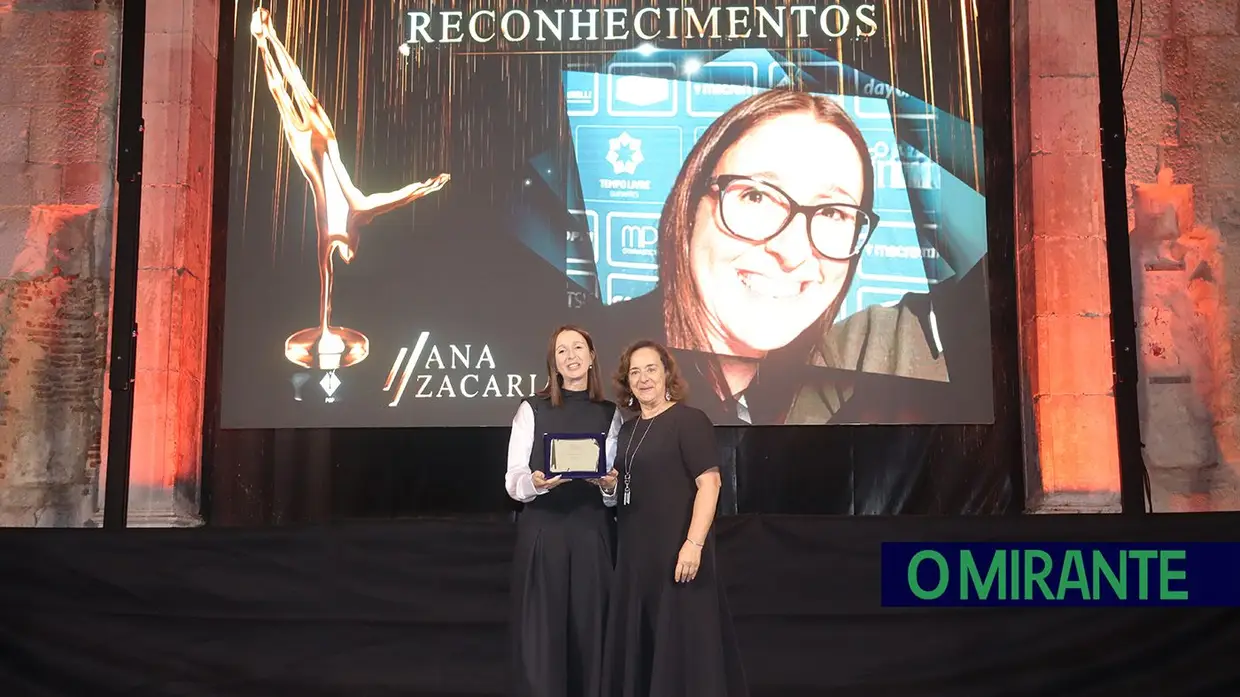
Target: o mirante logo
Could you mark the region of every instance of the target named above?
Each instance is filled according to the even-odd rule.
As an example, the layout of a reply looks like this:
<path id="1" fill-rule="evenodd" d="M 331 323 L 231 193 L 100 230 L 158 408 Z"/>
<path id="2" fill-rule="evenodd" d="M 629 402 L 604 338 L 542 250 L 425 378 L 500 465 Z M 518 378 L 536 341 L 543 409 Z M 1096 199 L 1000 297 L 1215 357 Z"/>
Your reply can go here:
<path id="1" fill-rule="evenodd" d="M 908 564 L 907 575 L 910 593 L 923 600 L 938 599 L 950 591 L 958 595 L 960 600 L 994 598 L 1000 600 L 1064 600 L 1070 592 L 1084 599 L 1100 598 L 1108 592 L 1118 599 L 1150 599 L 1151 582 L 1156 581 L 1159 599 L 1187 600 L 1187 592 L 1171 589 L 1171 582 L 1185 580 L 1183 568 L 1172 569 L 1172 561 L 1182 562 L 1186 556 L 1184 550 L 1121 550 L 1117 559 L 1110 559 L 1100 551 L 1072 549 L 1057 557 L 1040 549 L 1000 549 L 990 555 L 988 563 L 980 563 L 971 550 L 962 549 L 953 564 L 939 551 L 925 549 L 915 554 Z M 935 581 L 923 586 L 923 578 L 926 574 Z M 924 573 L 927 566 L 932 567 L 929 574 Z"/>
<path id="2" fill-rule="evenodd" d="M 882 606 L 891 607 L 1039 606 L 1056 605 L 1240 607 L 1240 543 L 1058 543 L 950 543 L 882 543 Z"/>

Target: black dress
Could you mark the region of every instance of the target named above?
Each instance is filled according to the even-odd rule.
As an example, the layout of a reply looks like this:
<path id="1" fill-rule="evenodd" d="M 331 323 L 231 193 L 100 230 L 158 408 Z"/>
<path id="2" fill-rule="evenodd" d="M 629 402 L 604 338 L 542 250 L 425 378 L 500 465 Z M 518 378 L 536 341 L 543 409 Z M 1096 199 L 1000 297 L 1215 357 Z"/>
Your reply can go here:
<path id="1" fill-rule="evenodd" d="M 519 516 L 512 580 L 513 694 L 517 697 L 598 697 L 601 686 L 604 626 L 612 569 L 612 515 L 597 486 L 583 481 L 570 481 L 527 502 Z M 534 439 L 529 460 L 531 470 L 542 468 L 544 433 L 608 433 L 615 413 L 615 405 L 609 402 L 591 402 L 584 392 L 565 392 L 562 407 L 554 408 L 548 399 L 534 398 L 525 401 L 534 409 Z"/>
<path id="2" fill-rule="evenodd" d="M 694 581 L 680 584 L 673 581 L 677 558 L 687 536 L 698 475 L 720 464 L 711 421 L 703 411 L 678 403 L 650 420 L 640 418 L 627 421 L 620 430 L 616 454 L 620 496 L 618 550 L 607 632 L 604 697 L 744 697 L 748 694 L 726 597 L 716 569 L 714 533 L 708 535 L 701 557 L 701 566 Z M 624 478 L 627 470 L 631 476 L 629 501 L 624 500 Z"/>

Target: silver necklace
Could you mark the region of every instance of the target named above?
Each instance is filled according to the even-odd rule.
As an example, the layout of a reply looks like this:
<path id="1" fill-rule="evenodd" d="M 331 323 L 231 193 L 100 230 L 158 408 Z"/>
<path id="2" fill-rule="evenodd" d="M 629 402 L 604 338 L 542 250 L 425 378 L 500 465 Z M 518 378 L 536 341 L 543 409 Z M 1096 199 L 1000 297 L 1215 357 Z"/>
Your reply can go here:
<path id="1" fill-rule="evenodd" d="M 630 452 L 637 429 L 635 424 L 627 445 L 624 459 L 625 463 L 623 500 L 623 505 L 629 505 L 631 496 L 631 480 L 632 466 L 635 458 L 651 428 L 655 419 L 667 410 L 665 409 L 649 419 L 642 436 L 638 441 L 637 447 L 633 449 L 630 456 Z"/>

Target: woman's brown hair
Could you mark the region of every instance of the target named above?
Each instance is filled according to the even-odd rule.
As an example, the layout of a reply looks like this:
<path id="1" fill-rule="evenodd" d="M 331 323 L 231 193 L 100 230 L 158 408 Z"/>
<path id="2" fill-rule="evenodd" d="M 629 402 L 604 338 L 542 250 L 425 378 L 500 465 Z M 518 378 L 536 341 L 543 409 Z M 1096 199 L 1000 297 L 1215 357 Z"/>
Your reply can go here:
<path id="1" fill-rule="evenodd" d="M 694 146 L 684 163 L 663 209 L 659 227 L 658 250 L 659 276 L 663 291 L 664 324 L 669 344 L 680 349 L 710 352 L 704 319 L 705 308 L 691 268 L 690 241 L 699 203 L 709 192 L 709 183 L 722 156 L 752 129 L 773 118 L 793 113 L 809 113 L 821 122 L 839 128 L 856 147 L 862 163 L 864 192 L 860 206 L 869 210 L 873 200 L 874 171 L 867 144 L 857 126 L 843 109 L 829 97 L 786 89 L 776 89 L 760 93 L 741 102 L 713 122 Z M 821 338 L 821 330 L 834 322 L 855 274 L 857 260 L 855 256 L 851 261 L 841 292 L 820 319 L 789 345 L 789 349 L 805 346 L 807 355 L 795 357 L 798 361 L 807 358 L 811 339 Z"/>
<path id="2" fill-rule="evenodd" d="M 689 391 L 687 382 L 681 373 L 678 364 L 667 348 L 661 344 L 650 340 L 640 340 L 631 345 L 622 353 L 618 367 L 613 377 L 613 381 L 617 390 L 618 404 L 629 409 L 634 410 L 638 408 L 635 396 L 628 383 L 628 376 L 632 355 L 637 351 L 644 348 L 653 349 L 659 356 L 666 373 L 665 383 L 669 401 L 681 402 L 687 400 Z"/>
<path id="3" fill-rule="evenodd" d="M 538 397 L 549 399 L 553 407 L 560 407 L 563 403 L 562 376 L 557 372 L 555 355 L 557 342 L 559 335 L 568 331 L 576 332 L 583 337 L 590 352 L 591 366 L 587 373 L 587 392 L 590 400 L 596 402 L 606 401 L 597 364 L 597 357 L 593 340 L 590 334 L 584 329 L 574 325 L 561 325 L 551 334 L 546 354 L 547 382 L 543 389 L 537 392 Z"/>

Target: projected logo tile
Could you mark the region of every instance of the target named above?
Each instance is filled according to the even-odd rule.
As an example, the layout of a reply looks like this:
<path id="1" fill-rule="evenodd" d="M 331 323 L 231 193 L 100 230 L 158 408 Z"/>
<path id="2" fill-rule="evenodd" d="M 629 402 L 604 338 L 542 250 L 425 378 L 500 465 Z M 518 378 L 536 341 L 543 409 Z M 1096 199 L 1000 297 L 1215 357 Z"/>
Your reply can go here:
<path id="1" fill-rule="evenodd" d="M 640 125 L 590 125 L 575 126 L 574 135 L 579 168 L 582 173 L 582 190 L 587 203 L 605 203 L 621 201 L 660 206 L 668 195 L 683 157 L 681 128 L 676 126 Z"/>

